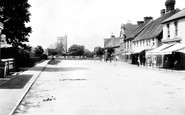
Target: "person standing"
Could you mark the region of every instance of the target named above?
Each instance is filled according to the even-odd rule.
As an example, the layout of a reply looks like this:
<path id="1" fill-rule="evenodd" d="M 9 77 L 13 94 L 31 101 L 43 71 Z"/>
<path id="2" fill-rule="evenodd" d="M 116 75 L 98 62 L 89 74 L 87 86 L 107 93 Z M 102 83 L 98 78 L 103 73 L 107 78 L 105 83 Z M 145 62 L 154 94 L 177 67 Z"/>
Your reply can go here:
<path id="1" fill-rule="evenodd" d="M 137 62 L 139 68 L 140 63 L 140 59 L 138 55 L 138 59 Z"/>

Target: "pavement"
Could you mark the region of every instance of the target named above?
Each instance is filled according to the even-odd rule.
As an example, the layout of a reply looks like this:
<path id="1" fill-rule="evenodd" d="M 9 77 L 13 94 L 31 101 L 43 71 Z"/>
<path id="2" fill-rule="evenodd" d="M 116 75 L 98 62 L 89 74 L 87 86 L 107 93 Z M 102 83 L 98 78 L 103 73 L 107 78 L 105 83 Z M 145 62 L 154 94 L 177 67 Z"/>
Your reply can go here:
<path id="1" fill-rule="evenodd" d="M 40 74 L 44 69 L 47 65 L 48 61 L 47 59 L 46 61 L 39 63 L 33 67 L 27 70 L 28 71 L 20 72 L 22 73 L 12 75 L 5 78 L 0 78 L 0 111 L 0 115 L 12 115 L 15 110 L 24 97 Z M 12 83 L 11 81 L 12 79 Z"/>

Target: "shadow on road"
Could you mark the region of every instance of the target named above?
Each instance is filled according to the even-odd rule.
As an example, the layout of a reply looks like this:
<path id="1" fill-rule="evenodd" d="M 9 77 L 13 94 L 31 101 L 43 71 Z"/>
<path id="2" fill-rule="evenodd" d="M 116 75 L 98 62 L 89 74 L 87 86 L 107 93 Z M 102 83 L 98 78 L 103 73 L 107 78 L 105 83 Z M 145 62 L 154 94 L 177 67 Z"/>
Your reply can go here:
<path id="1" fill-rule="evenodd" d="M 81 67 L 63 67 L 57 68 L 59 67 L 56 68 L 46 67 L 44 71 L 48 72 L 52 72 L 65 71 L 75 71 L 82 70 L 86 70 L 89 68 Z"/>
<path id="2" fill-rule="evenodd" d="M 61 60 L 55 59 L 53 60 L 51 60 L 47 63 L 51 65 L 56 65 L 61 62 Z"/>
<path id="3" fill-rule="evenodd" d="M 5 82 L 0 85 L 0 89 L 22 89 L 31 78 L 33 75 L 29 74 L 24 74 L 16 76 L 15 77 Z"/>

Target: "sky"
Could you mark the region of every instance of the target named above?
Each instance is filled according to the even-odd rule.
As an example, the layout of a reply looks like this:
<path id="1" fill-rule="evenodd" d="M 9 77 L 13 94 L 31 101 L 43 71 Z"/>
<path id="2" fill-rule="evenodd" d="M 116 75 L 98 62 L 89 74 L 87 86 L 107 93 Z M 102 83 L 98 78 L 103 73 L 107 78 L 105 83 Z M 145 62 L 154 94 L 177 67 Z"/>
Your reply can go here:
<path id="1" fill-rule="evenodd" d="M 115 36 L 119 36 L 121 24 L 124 24 L 128 22 L 135 24 L 139 21 L 142 21 L 144 16 L 151 16 L 155 19 L 160 17 L 160 10 L 165 8 L 165 4 L 164 6 L 166 0 L 28 0 L 31 7 L 29 10 L 31 14 L 30 21 L 28 25 L 32 27 L 32 32 L 29 38 L 29 44 L 32 46 L 36 46 L 40 45 L 44 48 L 46 48 L 53 44 L 57 41 L 57 36 L 62 36 L 67 35 L 68 43 L 68 48 L 74 44 L 80 45 L 84 45 L 86 49 L 93 51 L 94 47 L 98 46 L 103 47 L 104 42 L 104 38 L 110 38 L 112 32 Z M 185 8 L 185 0 L 176 0 L 175 8 L 181 9 Z"/>

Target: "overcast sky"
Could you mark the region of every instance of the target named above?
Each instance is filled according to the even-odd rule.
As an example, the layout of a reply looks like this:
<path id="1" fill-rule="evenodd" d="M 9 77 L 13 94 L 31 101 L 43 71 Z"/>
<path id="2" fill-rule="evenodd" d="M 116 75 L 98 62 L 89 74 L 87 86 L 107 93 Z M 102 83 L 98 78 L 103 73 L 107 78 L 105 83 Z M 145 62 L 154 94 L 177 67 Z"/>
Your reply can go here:
<path id="1" fill-rule="evenodd" d="M 57 41 L 57 36 L 63 36 L 66 34 L 68 38 L 68 48 L 73 44 L 84 45 L 88 49 L 92 51 L 95 46 L 99 46 L 103 47 L 103 38 L 109 38 L 112 32 L 115 36 L 119 36 L 120 29 L 121 23 L 127 23 L 129 19 L 132 23 L 136 24 L 136 21 L 141 21 L 146 16 L 151 16 L 155 19 L 160 16 L 160 10 L 165 8 L 164 4 L 166 0 L 28 0 L 31 6 L 30 10 L 31 16 L 29 25 L 31 25 L 33 32 L 30 34 L 29 43 L 31 46 L 35 46 L 40 45 L 44 48 L 46 48 Z M 175 8 L 179 8 L 181 9 L 185 8 L 185 0 L 176 0 Z"/>

